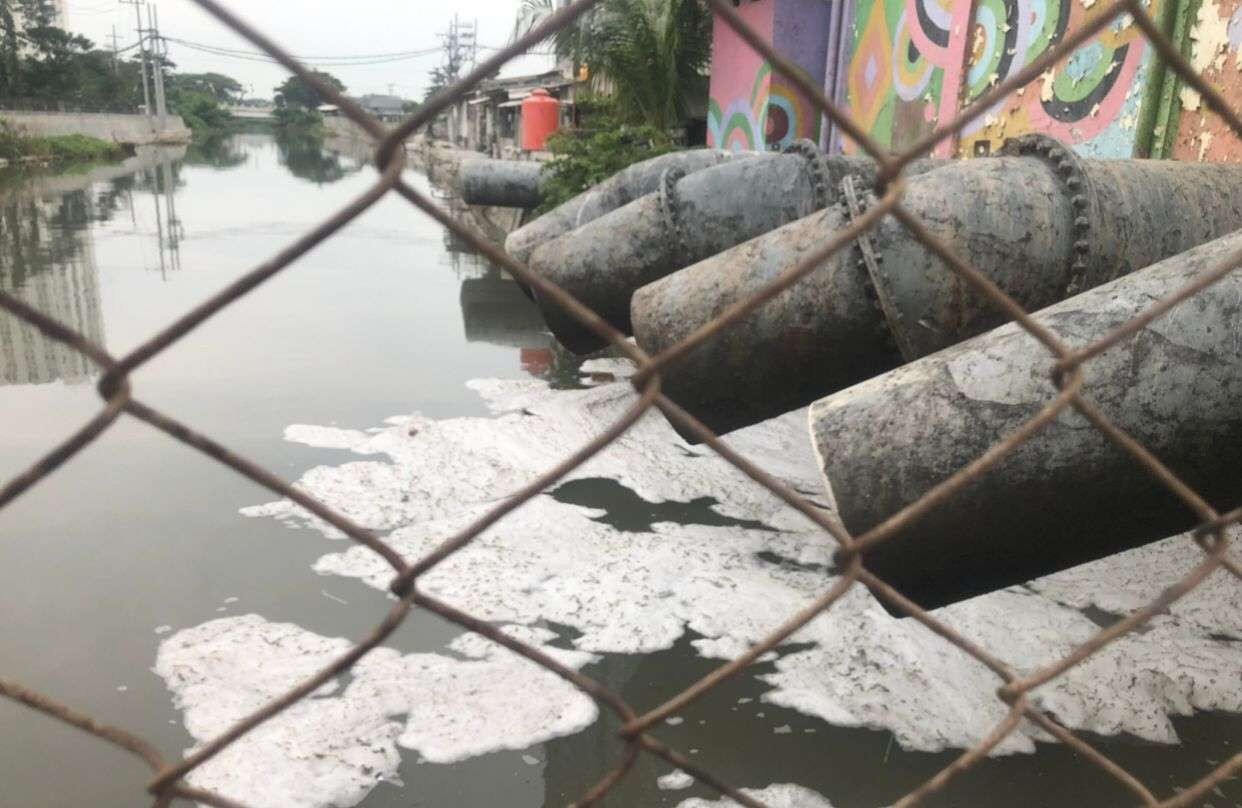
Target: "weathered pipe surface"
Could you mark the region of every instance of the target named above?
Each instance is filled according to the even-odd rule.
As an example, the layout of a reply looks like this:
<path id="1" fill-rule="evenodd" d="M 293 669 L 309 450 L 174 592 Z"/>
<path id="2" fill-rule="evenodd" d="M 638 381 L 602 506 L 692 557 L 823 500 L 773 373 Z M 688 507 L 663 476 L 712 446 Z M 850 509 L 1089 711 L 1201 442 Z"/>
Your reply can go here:
<path id="1" fill-rule="evenodd" d="M 533 161 L 474 159 L 462 162 L 458 172 L 458 184 L 462 199 L 467 204 L 474 205 L 525 208 L 536 208 L 542 200 L 542 163 Z"/>
<path id="2" fill-rule="evenodd" d="M 1162 161 L 1078 161 L 1062 150 L 1052 156 L 1005 156 L 954 163 L 910 179 L 904 204 L 955 252 L 998 284 L 1028 310 L 1038 310 L 1081 290 L 1151 264 L 1242 227 L 1242 167 Z M 690 353 L 663 374 L 663 392 L 721 433 L 770 418 L 1000 324 L 1004 318 L 890 217 L 867 236 L 833 256 L 779 296 Z M 631 313 L 637 344 L 653 355 L 679 341 L 792 266 L 850 222 L 849 208 L 838 204 L 642 288 L 633 297 Z M 863 258 L 862 241 L 872 248 L 879 261 L 871 268 Z"/>
<path id="3" fill-rule="evenodd" d="M 505 240 L 505 250 L 520 262 L 527 262 L 536 248 L 633 200 L 657 190 L 665 170 L 675 169 L 689 174 L 725 162 L 753 158 L 759 155 L 753 152 L 734 153 L 720 150 L 700 149 L 665 154 L 630 166 L 511 233 Z"/>
<path id="4" fill-rule="evenodd" d="M 624 333 L 631 333 L 630 298 L 640 287 L 743 242 L 832 205 L 837 199 L 842 178 L 849 175 L 869 186 L 875 175 L 875 163 L 866 158 L 825 156 L 805 140 L 784 153 L 764 155 L 750 160 L 716 166 L 682 177 L 670 171 L 656 192 L 637 199 L 535 250 L 530 256 L 530 268 L 570 292 Z M 550 329 L 563 346 L 582 355 L 602 348 L 605 343 L 552 302 L 539 301 Z M 917 174 L 926 163 L 912 169 Z"/>
<path id="5" fill-rule="evenodd" d="M 1194 515 L 1127 454 L 1071 409 L 985 474 L 892 537 L 866 552 L 866 567 L 925 607 L 937 606 L 1027 580 L 1189 529 L 1197 523 Z M 1049 351 L 1012 323 L 814 403 L 810 411 L 811 435 L 841 519 L 858 536 L 916 499 L 1017 429 L 1055 396 Z M 1085 365 L 1084 395 L 1223 513 L 1242 499 L 1242 341 L 1242 272 L 1236 271 Z M 1049 307 L 1035 318 L 1071 344 L 1083 345 L 1110 332 L 1242 248 L 1240 231 Z"/>

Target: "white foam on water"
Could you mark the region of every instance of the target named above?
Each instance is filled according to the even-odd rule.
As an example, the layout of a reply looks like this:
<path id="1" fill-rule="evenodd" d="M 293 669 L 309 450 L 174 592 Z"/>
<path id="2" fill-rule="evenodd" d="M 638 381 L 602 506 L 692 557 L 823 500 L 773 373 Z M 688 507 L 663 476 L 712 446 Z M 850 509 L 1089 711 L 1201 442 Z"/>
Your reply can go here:
<path id="1" fill-rule="evenodd" d="M 531 643 L 550 639 L 536 628 L 545 621 L 573 627 L 578 653 L 647 653 L 669 647 L 689 630 L 701 636 L 693 643 L 701 655 L 721 658 L 739 654 L 828 588 L 832 543 L 797 514 L 704 448 L 683 444 L 658 414 L 650 414 L 605 452 L 569 476 L 612 478 L 653 502 L 715 496 L 717 513 L 762 523 L 778 530 L 658 523 L 645 533 L 621 532 L 593 518 L 601 514 L 540 495 L 511 513 L 462 551 L 420 578 L 424 590 L 482 619 L 526 628 Z M 398 418 L 352 450 L 387 458 L 312 468 L 297 485 L 369 527 L 390 531 L 385 539 L 408 560 L 421 557 L 604 429 L 635 399 L 627 383 L 581 391 L 550 392 L 539 382 L 472 382 L 498 416 L 487 418 Z M 890 730 L 905 748 L 930 751 L 971 746 L 1005 716 L 994 675 L 916 622 L 892 617 L 862 587 L 857 587 L 789 640 L 811 645 L 770 661 L 761 678 L 772 688 L 763 699 L 840 725 Z M 1040 703 L 1073 728 L 1175 742 L 1170 716 L 1211 709 L 1242 711 L 1242 648 L 1209 636 L 1242 634 L 1237 590 L 1219 575 L 1144 631 L 1127 636 L 1035 693 Z M 943 609 L 940 617 L 1021 671 L 1035 670 L 1059 658 L 1100 629 L 1079 610 L 1090 604 L 1107 611 L 1129 611 L 1172 582 L 1196 557 L 1183 537 Z M 741 453 L 814 499 L 821 496 L 819 475 L 799 413 L 731 434 L 730 441 Z M 393 573 L 372 552 L 356 546 L 320 558 L 315 571 L 357 579 L 385 591 Z M 283 501 L 245 511 L 326 529 L 297 507 Z M 1041 733 L 1026 725 L 997 748 L 998 754 L 1032 750 Z M 478 639 L 449 650 L 470 657 Z M 759 555 L 784 557 L 797 564 L 773 564 Z"/>
<path id="2" fill-rule="evenodd" d="M 285 427 L 284 436 L 285 441 L 299 443 L 316 448 L 351 450 L 365 442 L 370 436 L 365 432 L 357 430 L 341 429 L 336 427 L 296 424 Z"/>
<path id="3" fill-rule="evenodd" d="M 1187 537 L 1182 536 L 1154 543 L 1108 558 L 1085 564 L 1032 582 L 1030 587 L 1048 598 L 1078 608 L 1093 606 L 1106 612 L 1124 615 L 1142 608 L 1159 592 L 1204 560 L 1203 551 Z M 1171 614 L 1207 633 L 1242 639 L 1242 589 L 1226 570 L 1218 569 L 1197 587 L 1170 607 Z M 1236 529 L 1230 533 L 1235 546 L 1242 533 Z"/>
<path id="4" fill-rule="evenodd" d="M 999 678 L 913 621 L 893 619 L 874 603 L 868 593 L 856 589 L 799 636 L 815 646 L 780 658 L 776 672 L 760 677 L 776 688 L 764 695 L 764 700 L 824 718 L 829 724 L 889 729 L 904 748 L 929 751 L 973 745 L 1005 717 L 1005 705 L 994 696 Z M 1147 630 L 1121 638 L 1035 692 L 1032 699 L 1070 727 L 1108 735 L 1128 733 L 1153 742 L 1174 743 L 1178 737 L 1168 717 L 1206 710 L 1242 711 L 1242 647 L 1210 638 L 1193 623 L 1167 616 L 1154 619 Z M 938 617 L 1021 672 L 1032 671 L 1059 659 L 1101 629 L 1080 612 L 1023 589 L 1008 589 L 941 609 Z M 1050 739 L 1025 723 L 997 747 L 996 754 L 1034 751 L 1034 739 Z M 1109 578 L 1090 578 L 1091 587 L 1108 588 Z"/>
<path id="5" fill-rule="evenodd" d="M 772 808 L 832 808 L 831 803 L 821 795 L 804 787 L 792 784 L 775 784 L 762 789 L 741 789 L 742 793 Z M 733 799 L 708 800 L 700 798 L 693 798 L 680 803 L 676 808 L 737 808 L 738 804 Z"/>
<path id="6" fill-rule="evenodd" d="M 680 769 L 677 769 L 669 773 L 659 777 L 656 782 L 659 789 L 664 790 L 681 790 L 689 787 L 693 785 L 695 781 L 694 777 Z"/>
<path id="7" fill-rule="evenodd" d="M 518 749 L 580 731 L 597 719 L 596 704 L 558 677 L 494 644 L 476 659 L 463 660 L 430 653 L 402 654 L 387 648 L 375 649 L 352 668 L 345 686 L 335 680 L 246 735 L 189 775 L 190 782 L 260 808 L 296 806 L 353 806 L 362 800 L 380 780 L 393 780 L 400 762 L 398 746 L 418 751 L 427 762 L 449 763 L 497 750 Z M 351 646 L 346 639 L 323 637 L 294 625 L 269 622 L 256 614 L 214 620 L 172 635 L 161 643 L 154 671 L 164 679 L 192 737 L 203 743 L 332 662 Z M 580 652 L 542 648 L 566 665 L 577 666 L 591 659 Z"/>
<path id="8" fill-rule="evenodd" d="M 618 378 L 630 377 L 636 372 L 637 366 L 633 361 L 627 358 L 595 358 L 583 361 L 579 368 L 580 372 L 586 374 L 594 374 L 599 373 L 610 374 Z"/>
<path id="9" fill-rule="evenodd" d="M 479 383 L 470 386 L 486 396 L 497 417 L 434 420 L 416 415 L 405 418 L 351 448 L 360 455 L 386 455 L 386 460 L 366 460 L 310 469 L 296 484 L 365 527 L 381 531 L 457 515 L 470 505 L 497 502 L 564 459 L 621 416 L 636 396 L 626 383 L 578 391 L 549 391 L 542 382 Z M 777 528 L 807 529 L 807 521 L 703 447 L 689 448 L 657 413 L 651 412 L 614 444 L 566 478 L 602 477 L 614 479 L 651 501 L 692 499 L 709 495 L 721 500 L 715 509 L 724 515 L 762 520 Z M 746 456 L 803 491 L 819 492 L 819 477 L 800 415 L 793 414 L 730 435 L 729 442 Z M 287 500 L 243 509 L 245 515 L 273 517 L 297 524 L 309 524 L 336 538 L 340 534 Z"/>

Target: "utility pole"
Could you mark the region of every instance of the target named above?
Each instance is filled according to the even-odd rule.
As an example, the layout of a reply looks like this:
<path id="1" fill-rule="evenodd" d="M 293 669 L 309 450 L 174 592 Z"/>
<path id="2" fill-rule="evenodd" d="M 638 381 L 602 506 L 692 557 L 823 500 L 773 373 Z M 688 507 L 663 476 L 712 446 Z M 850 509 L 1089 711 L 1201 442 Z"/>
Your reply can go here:
<path id="1" fill-rule="evenodd" d="M 110 38 L 112 42 L 112 59 L 114 74 L 119 74 L 118 57 L 119 48 L 118 43 L 118 37 L 115 24 L 114 26 L 113 24 Z"/>
<path id="2" fill-rule="evenodd" d="M 152 6 L 147 5 L 148 13 L 149 27 L 152 37 L 152 49 L 154 56 L 154 81 L 159 128 L 161 132 L 165 129 L 167 112 L 165 89 L 163 80 L 164 48 L 164 43 L 158 32 L 158 10 Z"/>
<path id="3" fill-rule="evenodd" d="M 450 86 L 458 79 L 467 61 L 474 62 L 477 58 L 477 50 L 478 46 L 476 32 L 478 22 L 462 24 L 455 13 L 447 33 L 441 35 L 444 42 L 445 62 L 443 69 L 444 86 Z M 467 135 L 465 104 L 456 104 L 448 110 L 449 136 L 451 141 L 459 142 Z"/>
<path id="4" fill-rule="evenodd" d="M 136 14 L 138 42 L 141 55 L 144 108 L 145 113 L 149 118 L 152 113 L 150 99 L 150 92 L 148 84 L 148 62 L 141 13 L 142 0 L 119 0 L 120 3 L 134 5 Z"/>

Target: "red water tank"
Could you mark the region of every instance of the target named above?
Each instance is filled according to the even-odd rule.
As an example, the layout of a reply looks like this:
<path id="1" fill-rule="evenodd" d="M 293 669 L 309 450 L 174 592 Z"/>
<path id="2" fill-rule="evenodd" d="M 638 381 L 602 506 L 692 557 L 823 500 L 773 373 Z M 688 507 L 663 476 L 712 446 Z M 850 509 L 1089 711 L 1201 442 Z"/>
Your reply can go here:
<path id="1" fill-rule="evenodd" d="M 533 90 L 521 103 L 522 126 L 521 146 L 524 151 L 545 150 L 547 138 L 559 128 L 559 102 L 545 90 L 540 88 Z"/>

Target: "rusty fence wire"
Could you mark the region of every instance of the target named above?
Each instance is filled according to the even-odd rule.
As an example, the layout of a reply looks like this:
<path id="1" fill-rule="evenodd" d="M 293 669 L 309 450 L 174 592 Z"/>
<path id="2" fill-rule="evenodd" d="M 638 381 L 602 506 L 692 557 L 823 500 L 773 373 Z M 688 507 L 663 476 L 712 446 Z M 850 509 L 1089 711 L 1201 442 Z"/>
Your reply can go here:
<path id="1" fill-rule="evenodd" d="M 653 726 L 748 666 L 830 607 L 855 585 L 862 585 L 992 671 L 997 677 L 996 697 L 1009 707 L 1005 718 L 978 743 L 896 804 L 913 806 L 971 768 L 1025 720 L 1045 730 L 1124 786 L 1141 805 L 1182 806 L 1195 805 L 1242 766 L 1242 753 L 1235 754 L 1183 791 L 1162 797 L 1034 704 L 1030 693 L 1147 622 L 1222 567 L 1242 580 L 1242 568 L 1230 554 L 1225 528 L 1242 519 L 1242 509 L 1222 515 L 1081 394 L 1090 361 L 1242 264 L 1242 250 L 1103 338 L 1074 347 L 1035 320 L 995 284 L 938 240 L 902 203 L 905 167 L 1056 64 L 1117 19 L 1128 14 L 1167 64 L 1242 139 L 1242 119 L 1178 52 L 1139 0 L 1117 0 L 1099 9 L 1085 25 L 902 152 L 891 156 L 744 22 L 729 0 L 705 0 L 718 16 L 879 165 L 878 204 L 763 289 L 658 356 L 649 356 L 571 295 L 534 273 L 455 219 L 403 179 L 404 141 L 507 62 L 582 16 L 601 0 L 579 0 L 558 11 L 435 96 L 391 131 L 348 98 L 327 86 L 276 43 L 215 0 L 193 2 L 312 85 L 373 139 L 379 176 L 372 187 L 280 252 L 190 311 L 120 359 L 9 294 L 0 291 L 0 307 L 81 353 L 102 370 L 98 388 L 104 404 L 92 419 L 0 490 L 0 509 L 52 473 L 127 413 L 308 510 L 381 556 L 394 570 L 390 589 L 398 599 L 375 629 L 329 666 L 182 759 L 172 762 L 145 740 L 121 728 L 102 724 L 53 697 L 0 677 L 0 693 L 140 756 L 154 771 L 148 789 L 157 808 L 181 798 L 216 806 L 238 808 L 243 803 L 188 785 L 186 776 L 238 739 L 348 669 L 391 634 L 414 607 L 425 609 L 503 646 L 570 682 L 621 719 L 616 761 L 575 804 L 594 804 L 628 773 L 641 753 L 658 756 L 741 804 L 757 808 L 763 805 L 651 735 Z M 638 364 L 638 397 L 617 422 L 423 558 L 408 562 L 384 541 L 263 468 L 139 400 L 129 382 L 131 373 L 338 231 L 388 193 L 396 193 L 492 261 L 554 302 Z M 1056 360 L 1046 405 L 1019 430 L 864 535 L 853 536 L 808 501 L 730 449 L 697 420 L 661 394 L 661 374 L 686 353 L 786 289 L 883 218 L 896 218 L 970 287 L 1036 338 Z M 799 512 L 835 541 L 842 574 L 826 591 L 745 654 L 717 668 L 661 705 L 633 706 L 600 683 L 482 621 L 418 590 L 418 577 L 463 548 L 490 527 L 605 448 L 654 406 L 752 479 Z M 1141 608 L 1041 668 L 1023 675 L 896 591 L 866 568 L 867 553 L 977 478 L 1071 407 L 1180 499 L 1200 523 L 1185 551 L 1202 554 L 1200 563 Z"/>

